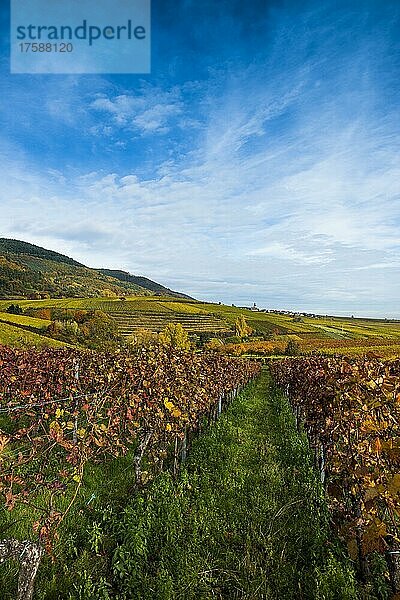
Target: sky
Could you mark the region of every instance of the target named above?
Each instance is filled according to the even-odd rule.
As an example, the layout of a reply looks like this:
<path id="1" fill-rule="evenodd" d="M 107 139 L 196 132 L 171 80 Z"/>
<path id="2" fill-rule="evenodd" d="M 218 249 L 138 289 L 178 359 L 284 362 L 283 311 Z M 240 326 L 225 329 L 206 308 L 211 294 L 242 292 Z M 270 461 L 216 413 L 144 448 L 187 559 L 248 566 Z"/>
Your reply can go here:
<path id="1" fill-rule="evenodd" d="M 400 3 L 389 0 L 306 1 L 228 0 L 152 0 L 152 66 L 150 75 L 10 75 L 9 44 L 9 18 L 7 0 L 0 0 L 0 236 L 23 240 L 62 252 L 91 267 L 126 269 L 203 300 L 321 313 L 400 318 Z"/>

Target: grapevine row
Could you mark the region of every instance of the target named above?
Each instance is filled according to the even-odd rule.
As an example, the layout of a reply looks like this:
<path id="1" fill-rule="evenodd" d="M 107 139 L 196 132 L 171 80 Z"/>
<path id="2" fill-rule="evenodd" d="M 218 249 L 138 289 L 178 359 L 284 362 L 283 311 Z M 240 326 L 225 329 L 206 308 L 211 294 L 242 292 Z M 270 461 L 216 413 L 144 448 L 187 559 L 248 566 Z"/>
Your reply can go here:
<path id="1" fill-rule="evenodd" d="M 359 564 L 362 577 L 368 579 L 368 556 L 375 551 L 386 554 L 394 588 L 398 591 L 400 543 L 400 361 L 386 362 L 368 358 L 352 359 L 341 357 L 324 358 L 316 357 L 286 359 L 270 365 L 274 379 L 288 395 L 298 421 L 305 429 L 329 497 L 332 518 L 339 534 L 347 543 L 350 554 Z"/>
<path id="2" fill-rule="evenodd" d="M 67 504 L 58 501 L 60 497 L 75 499 L 83 480 L 87 462 L 99 463 L 109 458 L 132 455 L 132 474 L 138 486 L 142 484 L 141 464 L 146 457 L 146 470 L 154 474 L 172 462 L 176 470 L 178 456 L 185 457 L 190 437 L 221 409 L 223 402 L 257 374 L 259 367 L 247 361 L 229 359 L 213 354 L 198 354 L 157 346 L 133 351 L 122 351 L 111 354 L 87 352 L 72 349 L 33 351 L 23 351 L 0 346 L 0 491 L 10 512 L 24 505 L 31 508 L 36 517 L 33 527 L 41 543 L 50 550 L 57 529 L 67 512 L 57 507 Z"/>

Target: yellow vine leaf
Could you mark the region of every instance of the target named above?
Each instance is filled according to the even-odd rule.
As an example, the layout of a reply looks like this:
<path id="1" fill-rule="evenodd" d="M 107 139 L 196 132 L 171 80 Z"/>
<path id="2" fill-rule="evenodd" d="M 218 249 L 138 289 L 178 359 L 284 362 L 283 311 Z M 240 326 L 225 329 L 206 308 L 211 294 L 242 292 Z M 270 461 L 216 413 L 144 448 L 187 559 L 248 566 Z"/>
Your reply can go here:
<path id="1" fill-rule="evenodd" d="M 179 417 L 183 414 L 182 413 L 179 408 L 178 408 L 170 401 L 166 399 L 164 401 L 164 405 L 170 412 L 174 417 Z"/>
<path id="2" fill-rule="evenodd" d="M 395 474 L 389 483 L 388 488 L 389 492 L 393 495 L 399 494 L 400 490 L 400 474 Z"/>

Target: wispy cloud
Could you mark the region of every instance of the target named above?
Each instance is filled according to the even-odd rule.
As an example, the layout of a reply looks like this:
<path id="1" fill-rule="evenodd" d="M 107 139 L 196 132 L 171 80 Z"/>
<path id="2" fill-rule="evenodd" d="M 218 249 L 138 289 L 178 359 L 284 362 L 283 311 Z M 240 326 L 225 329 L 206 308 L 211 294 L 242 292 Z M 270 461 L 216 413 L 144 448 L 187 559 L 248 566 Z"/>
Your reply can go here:
<path id="1" fill-rule="evenodd" d="M 39 166 L 36 153 L 5 145 L 0 174 L 2 179 L 0 224 L 5 235 L 23 238 L 67 253 L 92 266 L 122 268 L 147 275 L 202 298 L 328 312 L 400 315 L 396 302 L 400 289 L 397 267 L 400 263 L 399 129 L 393 55 L 389 33 L 396 11 L 382 11 L 376 16 L 355 6 L 343 12 L 328 4 L 324 7 L 310 2 L 309 10 L 276 10 L 268 26 L 268 41 L 260 54 L 245 62 L 219 62 L 218 57 L 203 79 L 141 82 L 130 85 L 125 82 L 97 80 L 93 91 L 70 82 L 65 94 L 65 114 L 49 91 L 45 103 L 52 119 L 75 131 L 68 144 L 70 154 Z M 81 123 L 81 136 L 75 134 Z"/>
<path id="2" fill-rule="evenodd" d="M 113 96 L 101 95 L 90 103 L 89 108 L 100 113 L 103 118 L 103 123 L 108 121 L 113 126 L 117 128 L 126 128 L 146 134 L 155 133 L 167 133 L 170 129 L 172 120 L 182 113 L 182 105 L 179 88 L 166 91 L 154 86 L 145 85 L 135 94 L 122 94 Z"/>

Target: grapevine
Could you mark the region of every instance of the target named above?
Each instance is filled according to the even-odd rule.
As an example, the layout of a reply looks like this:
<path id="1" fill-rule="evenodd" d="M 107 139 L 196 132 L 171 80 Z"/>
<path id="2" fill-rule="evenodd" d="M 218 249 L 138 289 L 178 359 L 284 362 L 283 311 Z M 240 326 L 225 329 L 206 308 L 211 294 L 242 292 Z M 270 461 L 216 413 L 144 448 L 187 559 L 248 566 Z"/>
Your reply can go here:
<path id="1" fill-rule="evenodd" d="M 399 551 L 400 531 L 400 361 L 386 362 L 366 357 L 358 359 L 339 357 L 324 358 L 315 356 L 282 360 L 271 365 L 271 370 L 276 382 L 285 390 L 291 402 L 298 420 L 305 428 L 329 498 L 332 518 L 338 532 L 347 543 L 351 557 L 359 562 L 361 574 L 365 579 L 368 569 L 368 555 L 375 551 L 391 556 Z"/>

